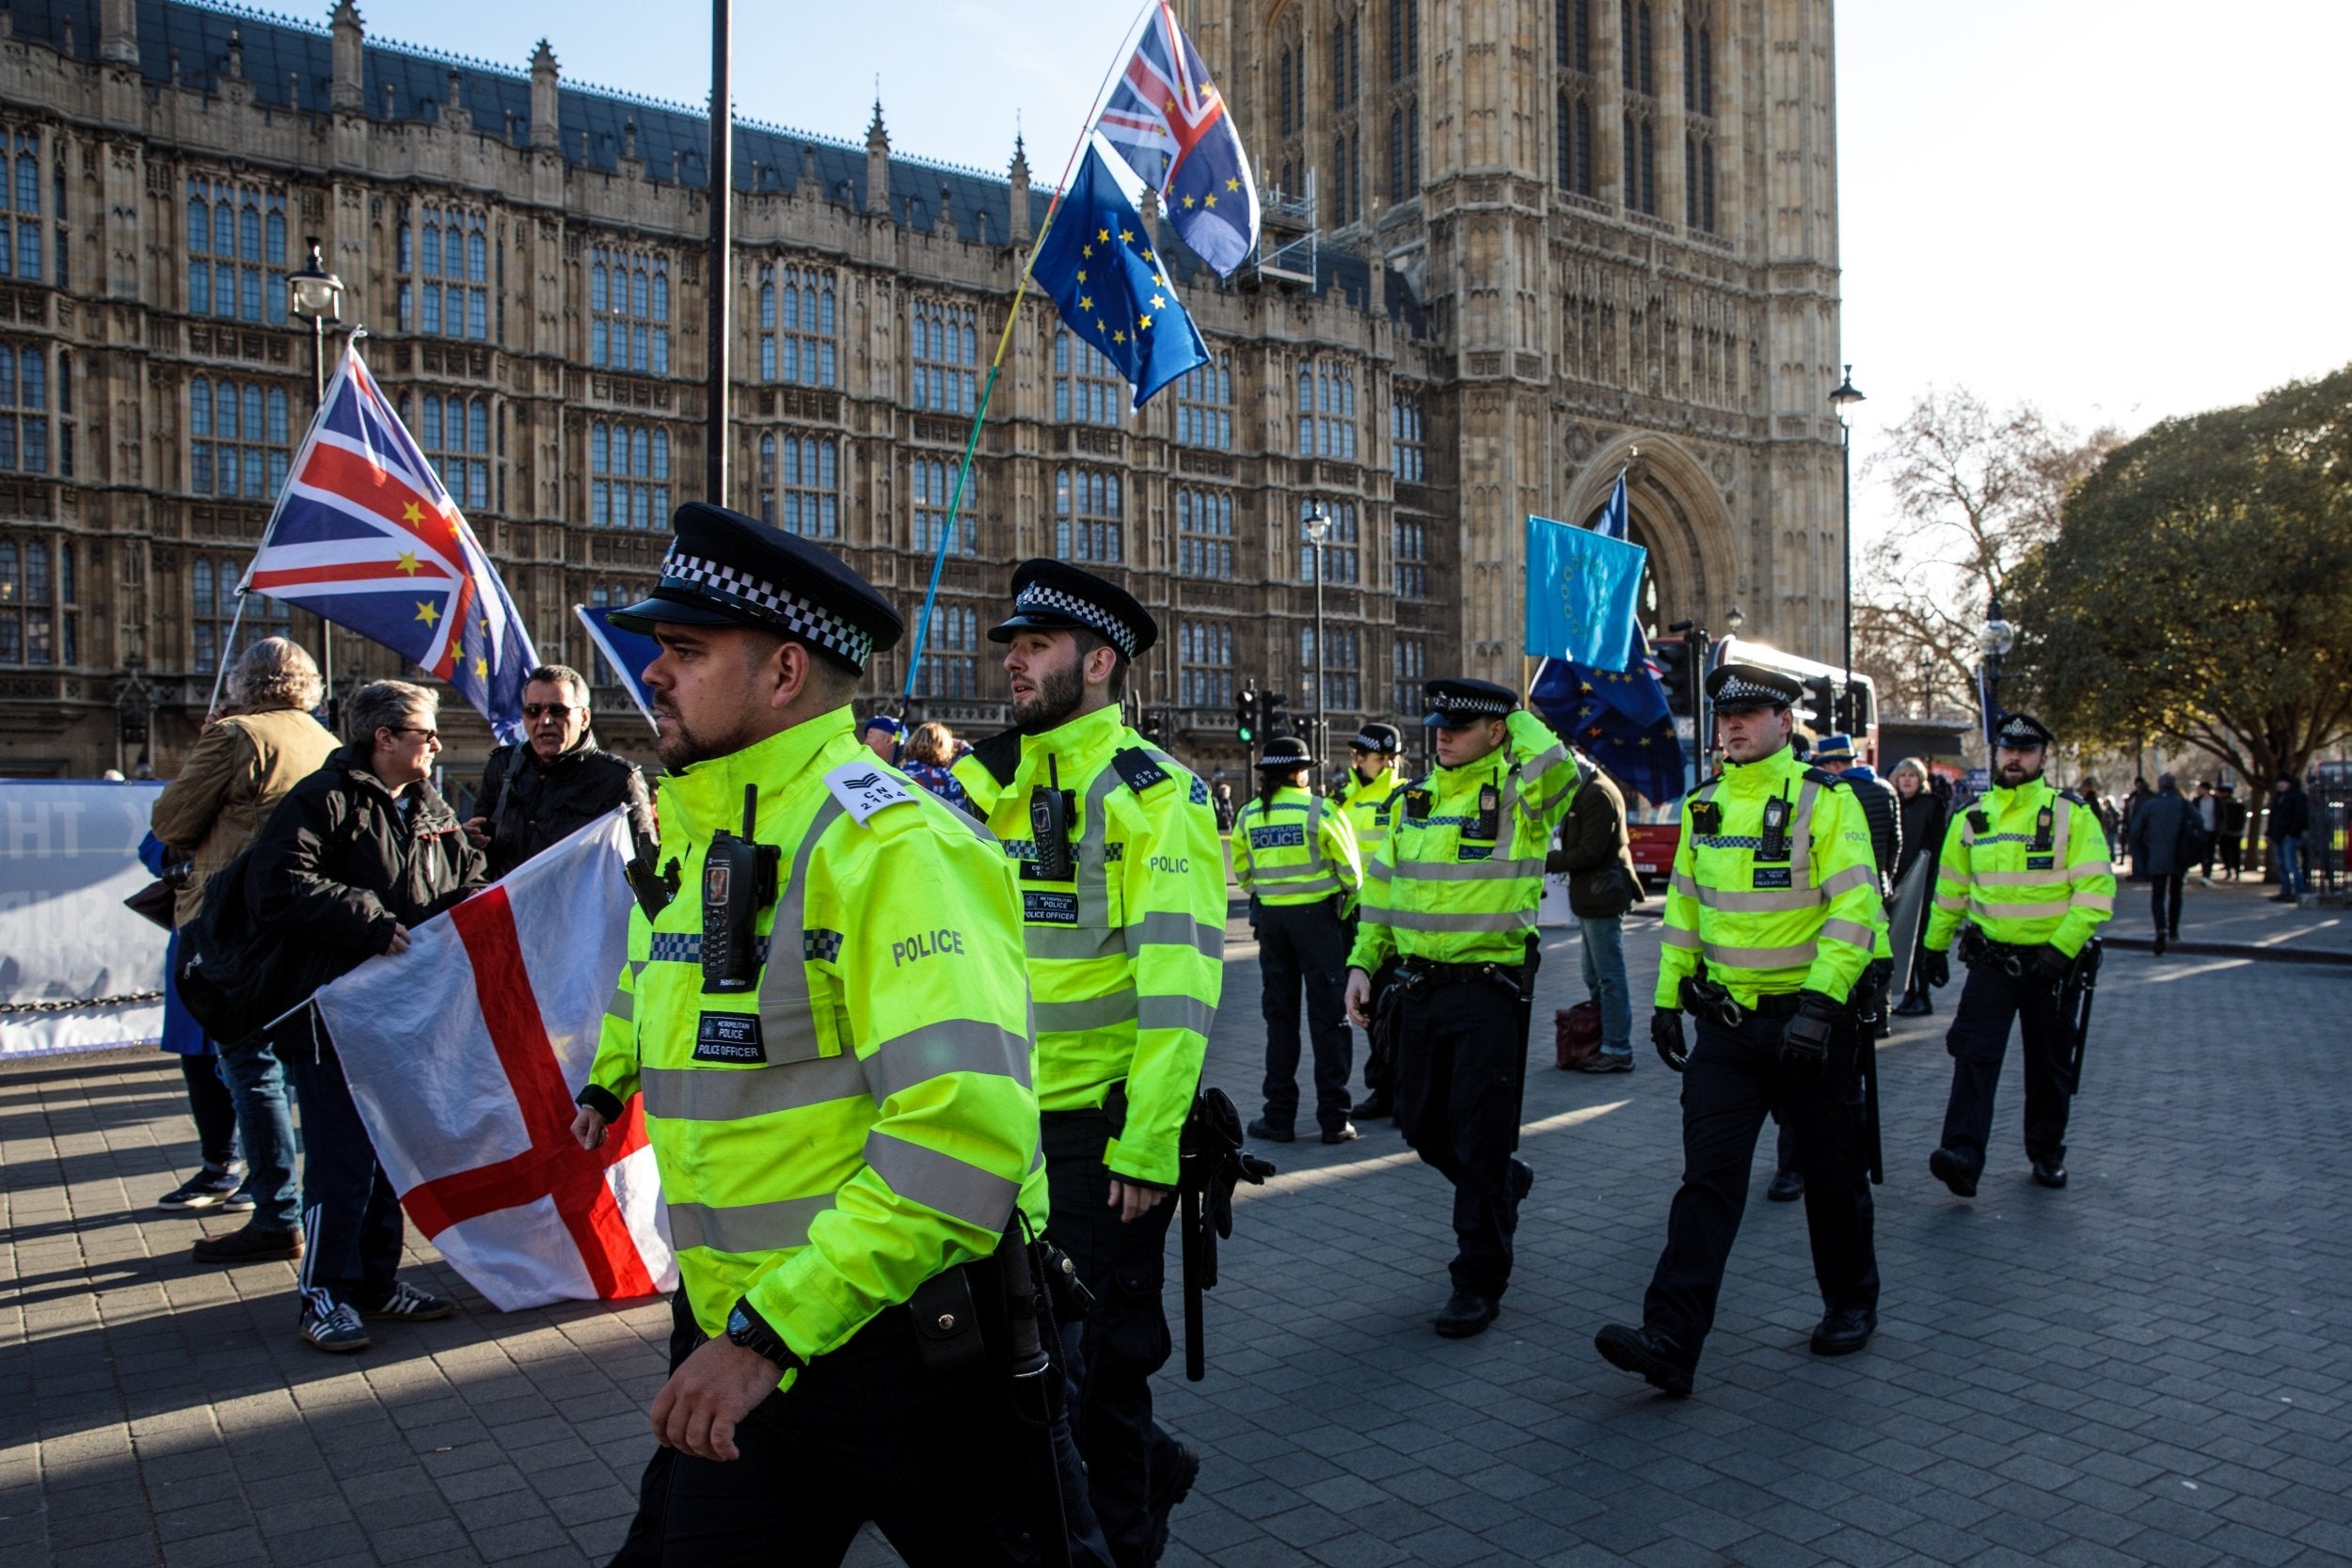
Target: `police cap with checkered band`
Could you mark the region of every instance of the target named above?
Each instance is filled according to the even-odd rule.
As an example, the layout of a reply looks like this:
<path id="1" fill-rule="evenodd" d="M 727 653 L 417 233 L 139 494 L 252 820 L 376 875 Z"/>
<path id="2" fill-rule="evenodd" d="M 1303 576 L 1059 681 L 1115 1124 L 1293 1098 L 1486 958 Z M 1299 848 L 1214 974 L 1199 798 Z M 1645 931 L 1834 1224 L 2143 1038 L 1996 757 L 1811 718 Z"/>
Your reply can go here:
<path id="1" fill-rule="evenodd" d="M 1088 630 L 1099 636 L 1131 660 L 1152 647 L 1159 630 L 1153 618 L 1134 596 L 1114 583 L 1074 566 L 1051 559 L 1033 559 L 1017 565 L 1010 580 L 1013 614 L 989 630 L 990 641 L 1008 644 L 1018 630 Z"/>
<path id="2" fill-rule="evenodd" d="M 1390 756 L 1400 754 L 1403 749 L 1403 735 L 1396 726 L 1384 722 L 1365 722 L 1352 743 L 1352 749 L 1377 755 Z"/>
<path id="3" fill-rule="evenodd" d="M 1710 705 L 1717 713 L 1735 713 L 1792 706 L 1804 694 L 1804 685 L 1794 677 L 1758 665 L 1728 661 L 1709 673 L 1705 686 Z"/>
<path id="4" fill-rule="evenodd" d="M 1508 688 L 1483 680 L 1457 677 L 1430 680 L 1424 685 L 1425 726 L 1462 727 L 1484 721 L 1502 719 L 1519 706 L 1518 696 Z"/>
<path id="5" fill-rule="evenodd" d="M 798 640 L 861 673 L 874 651 L 895 646 L 905 631 L 898 610 L 858 573 L 825 549 L 742 514 L 704 502 L 690 502 L 675 510 L 672 541 L 651 596 L 612 613 L 613 625 L 649 635 L 660 625 L 755 627 Z"/>
<path id="6" fill-rule="evenodd" d="M 1995 738 L 2000 747 L 2019 750 L 2049 746 L 2054 740 L 2054 733 L 2039 721 L 2026 714 L 2010 712 L 2004 715 L 1996 728 Z"/>

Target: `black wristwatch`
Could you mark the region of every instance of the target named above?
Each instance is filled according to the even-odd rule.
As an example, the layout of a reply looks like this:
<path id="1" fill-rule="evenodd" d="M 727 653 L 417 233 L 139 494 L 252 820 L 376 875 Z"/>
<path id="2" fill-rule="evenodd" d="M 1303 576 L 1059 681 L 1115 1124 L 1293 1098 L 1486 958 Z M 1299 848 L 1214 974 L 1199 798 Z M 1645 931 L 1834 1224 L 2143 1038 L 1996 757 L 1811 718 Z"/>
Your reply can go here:
<path id="1" fill-rule="evenodd" d="M 747 1299 L 739 1299 L 732 1309 L 725 1325 L 726 1338 L 735 1345 L 753 1351 L 787 1371 L 805 1367 L 806 1363 L 788 1347 L 767 1322 L 750 1305 Z"/>

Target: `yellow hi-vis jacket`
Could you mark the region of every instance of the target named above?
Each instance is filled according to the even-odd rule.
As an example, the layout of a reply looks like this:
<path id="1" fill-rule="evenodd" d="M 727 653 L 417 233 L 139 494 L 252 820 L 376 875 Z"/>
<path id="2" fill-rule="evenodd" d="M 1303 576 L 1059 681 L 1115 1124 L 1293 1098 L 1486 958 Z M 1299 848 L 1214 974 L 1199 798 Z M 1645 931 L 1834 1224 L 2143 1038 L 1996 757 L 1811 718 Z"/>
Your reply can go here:
<path id="1" fill-rule="evenodd" d="M 1667 903 L 1655 1006 L 1679 1009 L 1679 985 L 1705 959 L 1708 980 L 1726 986 L 1742 1005 L 1760 995 L 1814 990 L 1842 1004 L 1874 955 L 1884 957 L 1886 921 L 1867 818 L 1853 794 L 1831 774 L 1808 767 L 1785 747 L 1752 764 L 1727 764 L 1722 776 L 1697 790 L 1685 805 Z M 1768 802 L 1785 801 L 1787 851 L 1772 861 L 1764 858 Z M 1713 832 L 1700 829 L 1708 805 L 1722 814 Z"/>
<path id="2" fill-rule="evenodd" d="M 1253 798 L 1240 810 L 1232 837 L 1232 856 L 1235 878 L 1242 889 L 1268 907 L 1298 906 L 1341 896 L 1343 912 L 1354 904 L 1363 878 L 1359 850 L 1348 817 L 1335 804 L 1302 788 L 1285 784 L 1264 800 Z"/>
<path id="3" fill-rule="evenodd" d="M 980 826 L 880 761 L 854 738 L 846 706 L 663 782 L 660 863 L 679 862 L 681 892 L 652 920 L 632 911 L 628 961 L 604 1022 L 590 1084 L 620 1103 L 641 1093 L 685 1288 L 702 1330 L 716 1337 L 739 1295 L 804 1359 L 835 1348 L 876 1314 L 946 1269 L 993 1253 L 1016 1204 L 1041 1228 L 1047 1212 L 1017 895 L 1003 853 Z M 701 968 L 703 862 L 715 831 L 741 832 L 745 784 L 758 785 L 755 840 L 781 847 L 776 903 L 757 920 L 766 959 L 753 990 L 706 994 Z"/>
<path id="4" fill-rule="evenodd" d="M 1343 809 L 1356 836 L 1359 857 L 1369 863 L 1390 834 L 1393 814 L 1400 803 L 1405 782 L 1400 769 L 1386 768 L 1368 784 L 1351 770 L 1340 794 L 1333 798 Z"/>
<path id="5" fill-rule="evenodd" d="M 1123 724 L 1113 705 L 1078 718 L 1041 736 L 1021 736 L 1019 762 L 1010 781 L 991 785 L 990 822 L 1017 878 L 1037 1029 L 1039 1107 L 1048 1112 L 1099 1108 L 1122 1082 L 1127 1101 L 1123 1131 L 1109 1143 L 1104 1163 L 1116 1176 L 1169 1188 L 1177 1182 L 1179 1137 L 1196 1093 L 1221 987 L 1226 905 L 1224 855 L 1206 784 Z M 1075 797 L 1073 878 L 1049 881 L 1038 877 L 1031 797 L 1056 787 Z"/>
<path id="6" fill-rule="evenodd" d="M 1347 965 L 1373 974 L 1391 956 L 1440 963 L 1521 964 L 1535 927 L 1547 845 L 1586 775 L 1582 765 L 1546 724 L 1522 709 L 1507 715 L 1505 742 L 1487 756 L 1457 768 L 1438 768 L 1400 794 L 1389 838 L 1367 866 L 1359 928 Z M 1490 791 L 1493 810 L 1489 823 L 1482 805 Z"/>
<path id="7" fill-rule="evenodd" d="M 2051 945 L 2071 958 L 2113 913 L 2116 884 L 2103 831 L 2091 808 L 2038 779 L 2012 788 L 1994 788 L 1953 817 L 1938 862 L 1935 896 L 1925 938 L 1930 951 L 1944 952 L 1964 917 L 1993 941 L 2014 945 Z M 1987 824 L 1981 832 L 1974 823 L 1979 814 Z"/>

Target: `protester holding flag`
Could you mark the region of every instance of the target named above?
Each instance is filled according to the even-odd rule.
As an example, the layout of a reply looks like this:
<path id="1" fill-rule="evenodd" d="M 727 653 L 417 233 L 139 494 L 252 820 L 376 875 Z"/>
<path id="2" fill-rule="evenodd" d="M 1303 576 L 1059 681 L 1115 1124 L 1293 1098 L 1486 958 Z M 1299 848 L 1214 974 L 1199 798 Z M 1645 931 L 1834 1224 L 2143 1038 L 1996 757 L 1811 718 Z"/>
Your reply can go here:
<path id="1" fill-rule="evenodd" d="M 594 1148 L 641 1096 L 691 1321 L 684 1354 L 651 1407 L 658 1455 L 626 1559 L 678 1562 L 837 1561 L 868 1520 L 916 1567 L 1045 1561 L 1041 1531 L 1067 1528 L 1034 1508 L 1051 1420 L 1025 1429 L 1011 1399 L 1007 1339 L 981 1327 L 1021 1308 L 1046 1211 L 1020 911 L 1010 863 L 985 832 L 857 744 L 849 700 L 870 656 L 902 635 L 898 613 L 855 572 L 813 544 L 715 505 L 681 506 L 659 587 L 616 620 L 658 639 L 663 651 L 648 669 L 665 767 L 662 860 L 677 862 L 684 895 L 631 914 L 628 953 L 573 1132 Z M 1068 1450 L 1061 1497 L 1084 1507 L 1074 1450 Z"/>
<path id="2" fill-rule="evenodd" d="M 577 669 L 548 664 L 530 671 L 521 705 L 528 740 L 494 750 L 485 766 L 476 816 L 465 824 L 469 839 L 485 853 L 494 880 L 614 808 L 627 808 L 634 834 L 649 845 L 657 835 L 646 781 L 634 763 L 599 748 L 593 734 L 588 686 Z"/>
<path id="3" fill-rule="evenodd" d="M 246 867 L 248 902 L 262 927 L 276 933 L 299 986 L 280 1000 L 291 1006 L 373 955 L 405 953 L 413 927 L 451 907 L 487 880 L 483 855 L 467 843 L 457 819 L 427 779 L 439 747 L 437 694 L 411 683 L 388 679 L 363 686 L 347 704 L 347 744 L 287 795 L 259 836 Z M 395 1278 L 404 1236 L 400 1203 L 355 1105 L 331 1040 L 306 1009 L 278 1024 L 273 1040 L 294 1084 L 304 1131 L 304 1255 L 300 1328 L 304 1339 L 325 1352 L 355 1353 L 371 1343 L 363 1319 L 419 1321 L 447 1317 L 453 1306 Z"/>

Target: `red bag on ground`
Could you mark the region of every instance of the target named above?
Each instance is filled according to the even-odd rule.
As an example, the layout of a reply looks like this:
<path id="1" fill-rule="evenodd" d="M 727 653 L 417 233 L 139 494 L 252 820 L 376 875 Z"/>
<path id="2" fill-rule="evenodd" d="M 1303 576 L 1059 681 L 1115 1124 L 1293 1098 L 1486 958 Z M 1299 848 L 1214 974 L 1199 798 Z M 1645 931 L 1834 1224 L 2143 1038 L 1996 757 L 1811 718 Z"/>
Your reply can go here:
<path id="1" fill-rule="evenodd" d="M 1602 1036 L 1601 1013 L 1597 1003 L 1589 999 L 1572 1006 L 1555 1010 L 1555 1066 L 1561 1069 L 1571 1069 L 1596 1053 L 1601 1045 Z"/>

